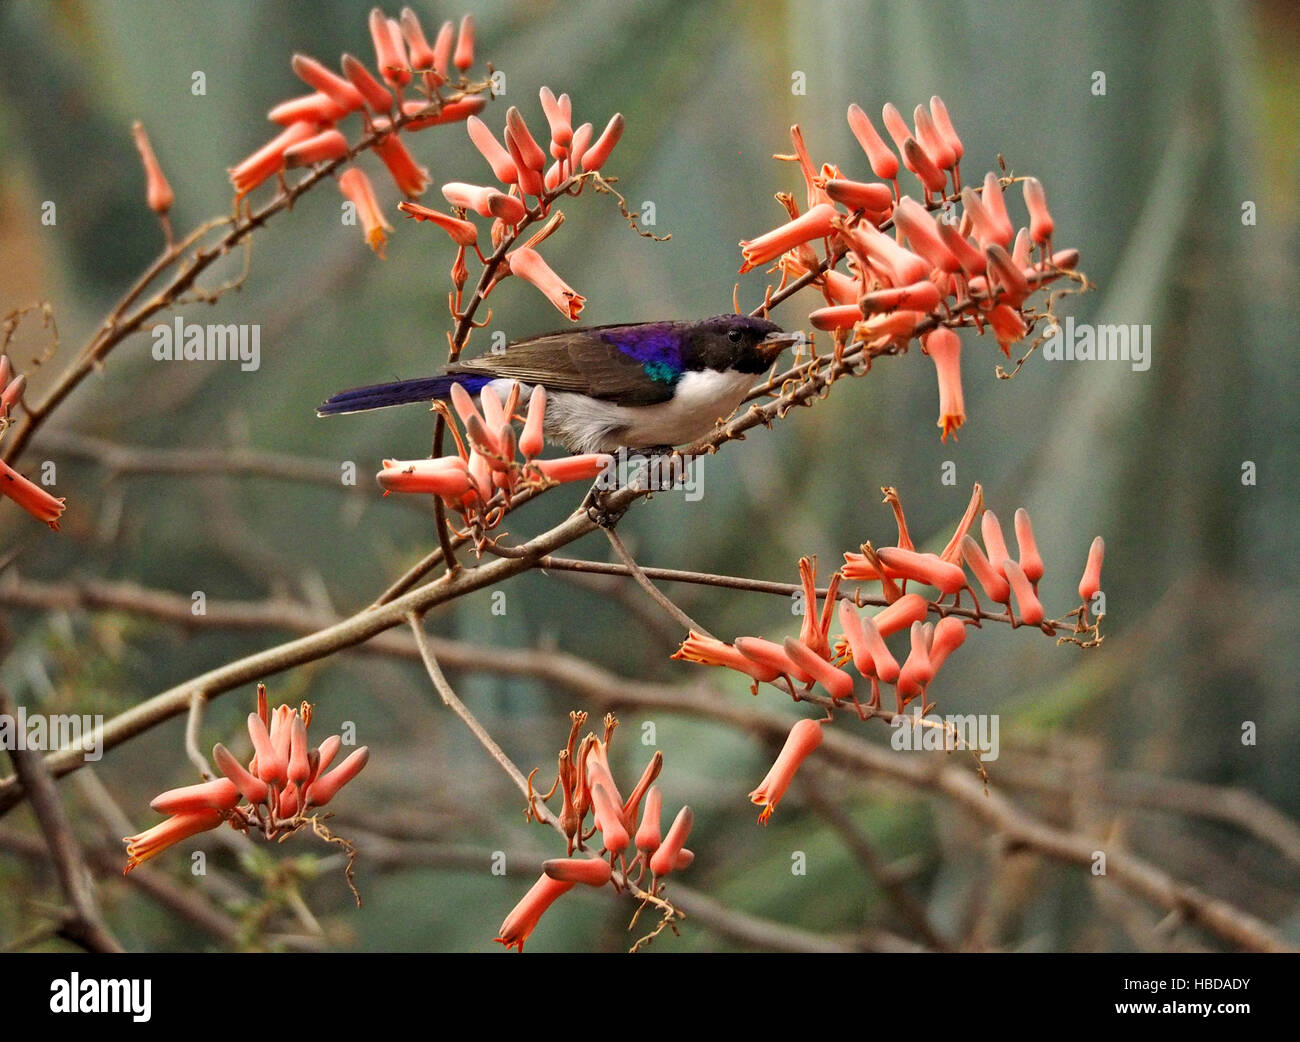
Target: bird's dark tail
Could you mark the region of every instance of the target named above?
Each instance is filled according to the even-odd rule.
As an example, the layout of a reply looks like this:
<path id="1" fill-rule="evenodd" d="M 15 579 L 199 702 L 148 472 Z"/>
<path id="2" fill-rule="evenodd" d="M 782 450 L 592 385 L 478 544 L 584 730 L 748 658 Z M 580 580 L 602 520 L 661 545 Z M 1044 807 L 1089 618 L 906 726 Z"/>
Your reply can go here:
<path id="1" fill-rule="evenodd" d="M 493 377 L 456 374 L 378 384 L 338 392 L 317 408 L 318 417 L 365 411 L 420 402 L 430 402 L 447 398 L 454 384 L 459 384 L 472 393 L 479 391 Z"/>

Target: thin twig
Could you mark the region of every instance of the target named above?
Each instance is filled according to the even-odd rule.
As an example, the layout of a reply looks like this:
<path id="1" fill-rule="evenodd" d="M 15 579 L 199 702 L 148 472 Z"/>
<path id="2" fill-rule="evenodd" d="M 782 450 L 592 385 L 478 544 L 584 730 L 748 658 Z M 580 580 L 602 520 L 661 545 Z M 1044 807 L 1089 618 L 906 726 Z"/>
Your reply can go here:
<path id="1" fill-rule="evenodd" d="M 658 605 L 671 617 L 687 630 L 692 630 L 705 636 L 710 636 L 709 632 L 686 613 L 653 584 L 644 571 L 637 563 L 619 535 L 611 527 L 602 528 L 612 547 L 632 576 Z"/>
<path id="2" fill-rule="evenodd" d="M 83 854 L 57 790 L 40 753 L 26 748 L 13 748 L 8 751 L 17 776 L 26 790 L 28 799 L 44 837 L 64 895 L 71 907 L 57 927 L 57 934 L 89 951 L 118 953 L 123 950 L 106 926 L 100 911 Z M 14 720 L 18 715 L 18 707 L 6 686 L 0 683 L 0 714 Z"/>
<path id="3" fill-rule="evenodd" d="M 200 692 L 195 692 L 191 697 L 185 732 L 185 747 L 187 755 L 199 771 L 202 778 L 206 780 L 214 777 L 212 770 L 198 744 L 206 700 L 205 696 Z"/>

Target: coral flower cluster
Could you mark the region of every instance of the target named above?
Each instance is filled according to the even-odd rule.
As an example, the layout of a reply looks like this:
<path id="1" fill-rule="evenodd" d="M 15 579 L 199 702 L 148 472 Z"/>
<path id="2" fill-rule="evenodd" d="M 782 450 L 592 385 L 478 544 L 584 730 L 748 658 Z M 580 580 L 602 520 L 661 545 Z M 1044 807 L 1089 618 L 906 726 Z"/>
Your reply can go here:
<path id="1" fill-rule="evenodd" d="M 529 815 L 538 817 L 534 801 L 550 799 L 559 790 L 562 802 L 558 820 L 568 840 L 567 857 L 544 861 L 542 875 L 503 921 L 496 941 L 520 951 L 542 916 L 555 900 L 578 884 L 599 887 L 611 884 L 616 890 L 639 884 L 648 870 L 651 878 L 649 896 L 658 895 L 665 877 L 692 864 L 695 854 L 684 846 L 694 823 L 692 808 L 683 805 L 665 834 L 662 830 L 662 792 L 654 783 L 662 767 L 662 753 L 656 752 L 627 798 L 623 799 L 609 767 L 608 748 L 617 720 L 611 715 L 605 716 L 603 739 L 590 732 L 579 741 L 579 735 L 587 719 L 586 712 L 570 712 L 571 728 L 568 742 L 558 755 L 557 779 L 548 794 L 532 793 L 530 774 Z M 575 851 L 586 852 L 587 842 L 599 834 L 600 850 L 586 857 L 574 857 Z"/>
<path id="2" fill-rule="evenodd" d="M 451 387 L 451 411 L 438 404 L 448 417 L 448 426 L 458 446 L 456 454 L 421 460 L 385 460 L 376 480 L 386 492 L 437 494 L 450 509 L 460 514 L 465 524 L 479 539 L 498 524 L 510 505 L 512 496 L 523 487 L 543 487 L 562 482 L 595 480 L 613 461 L 609 454 L 585 454 L 554 459 L 537 459 L 544 446 L 546 392 L 540 385 L 530 392 L 525 415 L 518 413 L 521 386 L 513 382 L 504 403 L 491 385 L 482 388 L 479 398 L 481 412 L 468 392 L 458 384 Z M 463 437 L 449 417 L 458 415 L 464 430 Z M 523 423 L 518 433 L 513 422 Z"/>
<path id="3" fill-rule="evenodd" d="M 923 716 L 933 708 L 926 694 L 941 666 L 966 641 L 967 629 L 988 615 L 982 610 L 967 568 L 986 598 L 1006 607 L 1006 618 L 1013 626 L 1031 625 L 1055 635 L 1059 624 L 1048 621 L 1036 591 L 1044 570 L 1027 511 L 1017 509 L 1014 519 L 1017 556 L 1011 557 L 998 517 L 984 509 L 982 489 L 976 484 L 968 508 L 942 553 L 918 552 L 910 538 L 899 497 L 892 487 L 883 490 L 897 521 L 898 535 L 895 546 L 878 548 L 866 542 L 859 552 L 845 552 L 845 563 L 832 578 L 818 613 L 815 558 L 799 561 L 805 616 L 800 634 L 777 642 L 745 635 L 729 643 L 692 631 L 672 658 L 737 670 L 750 678 L 755 695 L 759 683 L 774 683 L 798 700 L 820 687 L 834 706 L 847 700 L 866 715 L 857 698 L 857 683 L 847 667 L 850 663 L 872 690 L 865 711 L 880 710 L 881 684 L 894 687 L 896 711 L 900 713 L 915 699 L 921 699 Z M 799 764 L 821 742 L 821 724 L 803 720 L 791 733 L 786 746 L 767 778 L 750 796 L 752 802 L 765 808 L 760 820 L 766 823 Z M 1078 590 L 1085 603 L 1078 611 L 1082 628 L 1088 604 L 1099 592 L 1102 545 L 1100 537 L 1094 543 Z M 862 615 L 855 598 L 841 597 L 841 584 L 879 582 L 886 605 L 872 615 Z M 903 631 L 908 635 L 907 651 L 900 661 L 885 639 Z M 969 594 L 973 607 L 955 615 L 963 593 Z M 838 619 L 841 632 L 833 641 L 829 635 L 833 617 Z M 979 522 L 983 547 L 968 533 Z M 908 590 L 909 582 L 926 590 L 924 594 Z"/>
<path id="4" fill-rule="evenodd" d="M 124 841 L 127 845 L 126 873 L 184 839 L 228 822 L 239 831 L 259 830 L 269 839 L 294 832 L 311 819 L 308 813 L 329 803 L 345 784 L 355 778 L 369 760 L 368 748 L 363 746 L 350 753 L 340 764 L 328 770 L 342 748 L 341 736 L 333 735 L 314 748 L 308 745 L 307 732 L 313 708 L 305 701 L 297 711 L 286 704 L 269 713 L 265 687 L 258 685 L 258 711 L 249 715 L 247 725 L 255 755 L 246 766 L 220 742 L 211 751 L 221 776 L 205 782 L 166 791 L 150 802 L 153 809 L 171 816 L 165 821 Z"/>
<path id="5" fill-rule="evenodd" d="M 60 529 L 60 520 L 65 508 L 65 498 L 53 496 L 0 459 L 0 494 L 12 500 L 34 517 L 44 522 L 56 531 Z M 26 387 L 26 374 L 14 375 L 8 356 L 0 355 L 0 436 L 9 425 L 13 408 L 20 402 Z"/>
<path id="6" fill-rule="evenodd" d="M 471 83 L 466 76 L 474 61 L 474 22 L 468 14 L 457 27 L 445 21 L 430 45 L 416 15 L 408 6 L 396 20 L 374 7 L 368 18 L 379 77 L 350 53 L 341 56 L 341 75 L 314 58 L 299 53 L 292 58 L 292 70 L 313 92 L 287 100 L 269 110 L 268 119 L 284 129 L 265 145 L 229 170 L 230 181 L 240 199 L 272 177 L 282 177 L 287 169 L 346 160 L 363 146 L 350 143 L 338 126 L 349 115 L 360 114 L 365 133 L 365 146 L 383 163 L 401 194 L 418 199 L 431 182 L 430 172 L 412 156 L 402 135 L 441 124 L 463 121 L 486 108 L 485 83 Z M 382 256 L 390 226 L 385 219 L 368 175 L 358 167 L 350 167 L 337 178 L 340 191 L 354 206 L 368 244 Z"/>
<path id="7" fill-rule="evenodd" d="M 952 326 L 991 329 L 1004 353 L 1030 333 L 1041 315 L 1029 305 L 1034 292 L 1078 266 L 1077 250 L 1052 251 L 1053 224 L 1042 184 L 1035 178 L 1001 178 L 990 172 L 977 187 L 963 186 L 959 175 L 963 148 L 942 100 L 935 95 L 928 106 L 916 106 L 912 127 L 891 103 L 881 113 L 894 149 L 880 137 L 866 113 L 855 104 L 848 111 L 849 124 L 878 181 L 852 181 L 832 164 L 815 168 L 798 127 L 792 127 L 795 155 L 780 157 L 798 161 L 805 182 L 807 207 L 803 212 L 791 194 L 777 196 L 789 212 L 788 222 L 741 245 L 743 272 L 775 260 L 783 281 L 802 279 L 821 292 L 827 304 L 812 311 L 808 320 L 817 329 L 832 331 L 841 345 L 850 332 L 869 355 L 902 350 L 916 337 L 935 364 L 940 389 L 940 426 L 944 440 L 966 421 L 960 381 L 960 341 Z M 1018 230 L 1009 215 L 1003 189 L 1020 182 L 1029 218 Z M 900 159 L 919 183 L 919 199 L 899 193 Z"/>
<path id="8" fill-rule="evenodd" d="M 500 137 L 477 115 L 470 115 L 465 122 L 470 139 L 490 168 L 499 185 L 458 182 L 446 182 L 440 190 L 454 212 L 449 215 L 418 204 L 402 203 L 400 208 L 413 218 L 434 223 L 450 236 L 459 249 L 451 273 L 456 292 L 451 305 L 454 316 L 461 318 L 460 296 L 468 277 L 465 252 L 471 248 L 485 265 L 489 264 L 479 244 L 479 230 L 469 215 L 491 219 L 488 235 L 494 252 L 527 221 L 551 218 L 527 241 L 492 259 L 490 281 L 481 288 L 484 297 L 501 279 L 513 274 L 535 286 L 568 320 L 577 321 L 587 300 L 572 288 L 549 265 L 535 248 L 563 223 L 563 212 L 552 212 L 553 201 L 565 194 L 579 194 L 584 182 L 597 176 L 624 132 L 624 117 L 616 112 L 596 139 L 591 122 L 574 127 L 571 98 L 542 86 L 539 99 L 548 124 L 547 146 L 544 150 L 517 107 L 509 107 Z"/>

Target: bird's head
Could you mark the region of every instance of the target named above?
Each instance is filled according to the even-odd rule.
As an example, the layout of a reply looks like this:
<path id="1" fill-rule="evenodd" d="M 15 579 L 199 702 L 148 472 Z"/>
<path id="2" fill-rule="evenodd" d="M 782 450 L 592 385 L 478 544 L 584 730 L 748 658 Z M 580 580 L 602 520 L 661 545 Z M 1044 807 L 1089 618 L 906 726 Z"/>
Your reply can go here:
<path id="1" fill-rule="evenodd" d="M 702 368 L 721 370 L 734 370 L 757 375 L 766 371 L 783 351 L 801 340 L 802 333 L 785 333 L 777 324 L 767 320 L 734 314 L 713 317 L 697 323 L 691 335 L 694 349 L 693 354 Z"/>

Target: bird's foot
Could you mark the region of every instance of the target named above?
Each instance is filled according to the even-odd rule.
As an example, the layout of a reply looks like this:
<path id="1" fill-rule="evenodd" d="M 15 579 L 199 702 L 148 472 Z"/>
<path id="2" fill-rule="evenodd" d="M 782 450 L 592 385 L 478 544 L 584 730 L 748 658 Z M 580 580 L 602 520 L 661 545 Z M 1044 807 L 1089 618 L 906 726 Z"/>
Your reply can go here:
<path id="1" fill-rule="evenodd" d="M 673 445 L 657 445 L 644 448 L 619 450 L 624 457 L 627 484 L 637 483 L 651 491 L 669 491 L 685 483 L 688 461 L 677 454 Z"/>
<path id="2" fill-rule="evenodd" d="M 612 530 L 627 511 L 628 505 L 618 508 L 611 508 L 608 503 L 610 495 L 615 490 L 598 481 L 588 491 L 580 507 L 594 523 L 603 528 Z"/>

